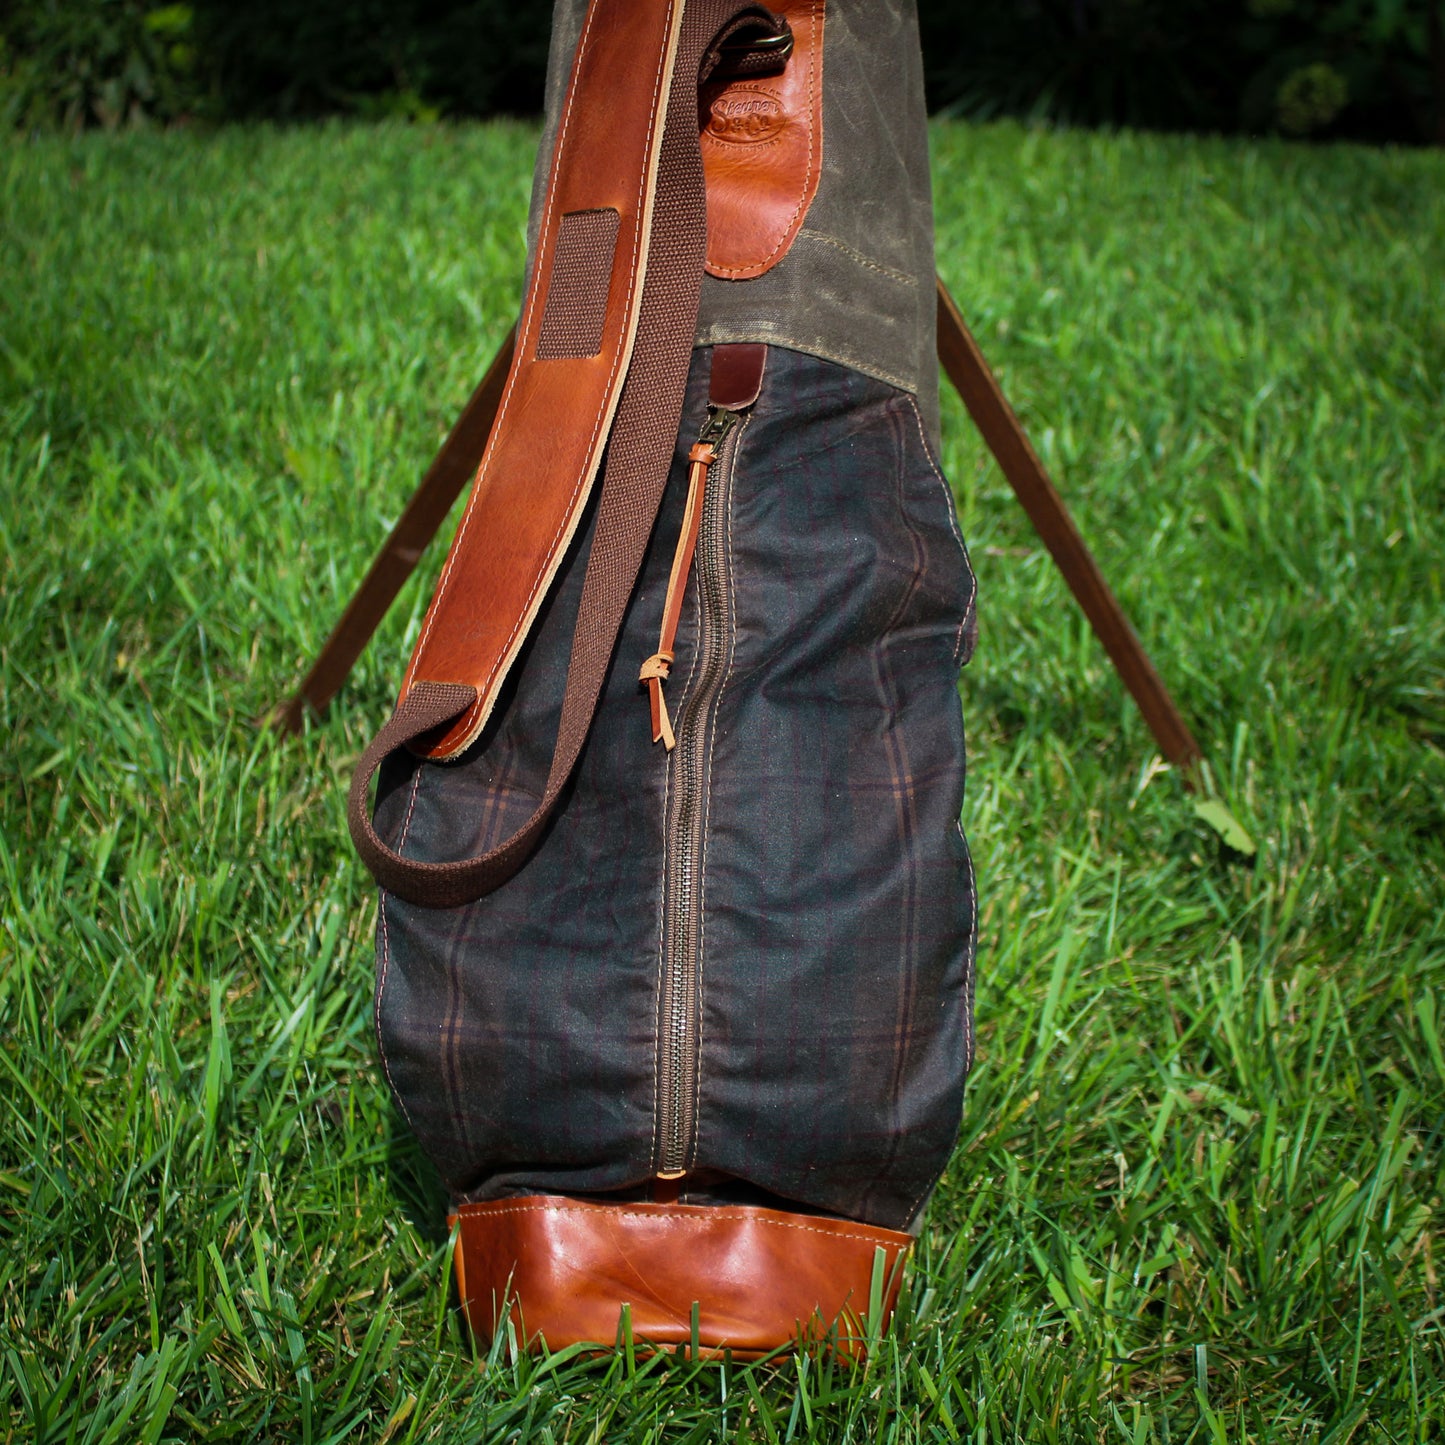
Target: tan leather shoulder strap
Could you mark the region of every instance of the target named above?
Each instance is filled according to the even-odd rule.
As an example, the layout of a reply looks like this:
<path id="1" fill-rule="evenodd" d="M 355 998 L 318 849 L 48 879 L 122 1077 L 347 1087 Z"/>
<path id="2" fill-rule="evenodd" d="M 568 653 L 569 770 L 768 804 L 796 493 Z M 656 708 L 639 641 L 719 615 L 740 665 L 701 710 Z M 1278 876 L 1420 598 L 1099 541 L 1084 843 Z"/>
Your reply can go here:
<path id="1" fill-rule="evenodd" d="M 640 315 L 666 106 L 681 33 L 683 2 L 610 5 L 593 0 L 582 31 L 558 131 L 531 278 L 519 325 L 516 355 L 491 437 L 402 686 L 402 697 L 418 682 L 463 684 L 476 689 L 474 704 L 425 750 L 434 757 L 455 757 L 479 734 L 552 581 L 586 504 L 619 403 Z"/>

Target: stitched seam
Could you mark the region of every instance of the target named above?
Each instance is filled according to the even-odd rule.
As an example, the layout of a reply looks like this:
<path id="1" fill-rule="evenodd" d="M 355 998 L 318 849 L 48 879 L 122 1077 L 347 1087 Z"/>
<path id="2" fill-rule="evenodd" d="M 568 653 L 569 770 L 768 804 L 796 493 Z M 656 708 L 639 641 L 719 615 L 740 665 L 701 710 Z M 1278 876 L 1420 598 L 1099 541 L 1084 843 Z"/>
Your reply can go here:
<path id="1" fill-rule="evenodd" d="M 955 826 L 963 843 L 968 870 L 970 898 L 970 922 L 964 969 L 963 1025 L 965 1048 L 965 1074 L 970 1070 L 974 1059 L 974 1027 L 970 994 L 973 983 L 976 954 L 978 906 L 975 872 L 971 853 L 960 820 L 955 820 Z M 951 527 L 967 564 L 968 556 L 958 520 L 956 503 L 929 446 L 916 399 L 910 394 L 907 401 L 912 410 L 925 456 L 945 495 Z M 968 616 L 974 606 L 977 590 L 977 579 L 970 564 L 971 589 L 957 636 L 953 655 L 955 664 L 960 661 Z M 915 1217 L 924 1200 L 936 1184 L 936 1180 L 921 1191 L 910 1207 L 909 1218 Z"/>
<path id="2" fill-rule="evenodd" d="M 431 632 L 478 498 L 481 473 L 481 467 L 427 619 L 426 627 L 416 649 L 418 660 Z M 478 690 L 477 708 L 483 708 L 493 679 L 530 612 L 546 575 L 552 569 L 545 565 L 534 579 L 528 598 L 501 651 Z M 642 240 L 646 185 L 653 168 L 648 160 L 639 179 L 637 213 L 624 314 L 630 314 L 637 281 L 637 256 Z M 657 100 L 670 46 L 663 46 L 655 79 L 646 155 L 652 157 L 660 112 Z M 530 299 L 525 320 L 517 340 L 517 355 L 528 356 L 538 309 L 541 304 L 540 285 Z M 590 463 L 575 484 L 561 523 L 548 546 L 549 562 L 561 537 L 573 520 L 573 509 L 584 482 L 594 473 Z M 512 396 L 519 367 L 511 375 L 491 434 L 499 436 Z M 555 153 L 559 159 L 564 153 L 565 139 L 575 99 L 575 88 L 569 86 L 567 109 L 563 119 Z M 549 185 L 546 214 L 539 235 L 548 239 L 558 186 Z M 598 6 L 591 6 L 578 48 L 578 55 L 583 54 Z M 591 457 L 607 408 L 603 407 L 597 416 L 588 444 L 588 456 Z M 616 350 L 605 389 L 610 394 L 624 348 Z M 673 24 L 669 18 L 669 36 Z"/>
<path id="3" fill-rule="evenodd" d="M 965 957 L 964 977 L 963 1022 L 965 1049 L 965 1077 L 971 1070 L 974 1059 L 974 1038 L 972 990 L 976 952 L 978 911 L 976 879 L 972 856 L 962 829 L 961 821 L 956 821 L 955 826 L 963 843 L 968 870 L 970 895 L 970 925 Z M 924 1188 L 909 1207 L 909 1219 L 915 1219 L 925 1199 L 939 1181 L 935 1180 Z"/>
<path id="4" fill-rule="evenodd" d="M 899 375 L 881 370 L 870 361 L 840 350 L 826 349 L 813 342 L 779 331 L 763 335 L 761 326 L 737 327 L 738 335 L 724 322 L 712 322 L 698 338 L 698 345 L 714 345 L 738 342 L 758 342 L 791 350 L 846 366 L 910 394 L 916 392 L 917 384 Z"/>
<path id="5" fill-rule="evenodd" d="M 389 1087 L 409 1127 L 416 1133 L 416 1126 L 403 1097 L 397 1089 L 381 1034 L 381 1004 L 390 967 L 390 945 L 385 890 L 378 890 L 382 937 L 382 972 L 378 985 L 374 1007 L 374 1024 L 383 1071 Z"/>
<path id="6" fill-rule="evenodd" d="M 620 1206 L 594 1205 L 524 1205 L 497 1207 L 489 1203 L 462 1204 L 457 1211 L 461 1216 L 484 1214 L 489 1217 L 536 1212 L 563 1214 L 591 1214 L 603 1210 L 611 1217 L 632 1218 L 650 1220 L 679 1220 L 698 1223 L 705 1222 L 699 1215 L 670 1212 L 630 1210 Z M 880 1239 L 875 1235 L 850 1233 L 742 1214 L 731 1214 L 715 1208 L 706 1208 L 706 1222 L 741 1222 L 820 1235 L 831 1239 L 851 1241 L 894 1249 L 901 1253 L 911 1250 L 914 1242 L 911 1238 L 906 1244 Z"/>
<path id="7" fill-rule="evenodd" d="M 417 1134 L 417 1129 L 404 1099 L 395 1084 L 381 1032 L 381 1006 L 389 971 L 391 954 L 387 918 L 387 895 L 385 889 L 378 889 L 378 901 L 382 941 L 382 967 L 374 1001 L 374 1030 L 377 1040 L 378 1052 L 389 1088 L 410 1128 Z M 417 767 L 413 782 L 403 834 L 398 847 L 398 856 L 404 851 L 410 826 L 421 774 L 421 765 Z"/>
<path id="8" fill-rule="evenodd" d="M 955 665 L 960 665 L 968 619 L 975 606 L 978 583 L 969 558 L 966 544 L 963 538 L 957 514 L 957 505 L 952 493 L 933 455 L 924 430 L 921 415 L 915 399 L 911 394 L 906 398 L 912 409 L 925 456 L 932 471 L 944 493 L 952 531 L 961 551 L 970 579 L 971 585 L 954 645 L 953 658 Z"/>
<path id="9" fill-rule="evenodd" d="M 971 853 L 960 820 L 955 820 L 955 826 L 963 843 L 968 871 L 970 898 L 970 925 L 966 949 L 964 972 L 963 1025 L 965 1048 L 965 1074 L 970 1071 L 974 1060 L 974 1023 L 971 997 L 976 957 L 978 907 L 975 871 Z M 958 521 L 956 504 L 929 445 L 915 397 L 906 398 L 912 409 L 926 459 L 945 494 L 952 530 L 967 562 L 967 550 Z M 973 609 L 977 591 L 977 580 L 970 565 L 968 569 L 972 585 L 955 645 L 954 660 L 957 665 L 961 656 L 968 615 Z M 910 1207 L 910 1218 L 914 1217 L 927 1195 L 936 1184 L 936 1180 L 922 1191 Z"/>
<path id="10" fill-rule="evenodd" d="M 419 790 L 419 784 L 421 773 L 421 766 L 419 762 L 415 772 L 402 834 L 397 851 L 398 856 L 402 855 L 409 837 L 409 833 L 413 818 L 415 805 Z"/>
<path id="11" fill-rule="evenodd" d="M 917 1006 L 917 917 L 922 901 L 917 871 L 918 828 L 914 784 L 904 729 L 889 727 L 885 747 L 892 775 L 900 858 L 909 857 L 907 915 L 899 952 L 904 971 L 900 972 L 895 1053 L 890 1080 L 890 1095 L 895 1118 L 901 1113 L 899 1101 L 906 1058 L 905 1040 L 908 1022 Z M 886 411 L 896 455 L 897 502 L 899 517 L 910 538 L 914 563 L 907 591 L 897 605 L 873 654 L 874 678 L 884 709 L 896 718 L 900 705 L 898 678 L 890 657 L 891 636 L 902 624 L 919 589 L 928 563 L 928 549 L 908 510 L 906 489 L 908 462 L 902 421 L 891 402 Z M 901 1127 L 893 1130 L 886 1164 L 862 1196 L 869 1199 L 874 1189 L 892 1176 L 898 1163 L 898 1145 L 903 1133 Z M 909 1220 L 916 1211 L 916 1204 L 909 1209 Z"/>
<path id="12" fill-rule="evenodd" d="M 671 769 L 665 752 L 663 805 L 660 822 L 660 856 L 662 869 L 662 880 L 657 922 L 657 956 L 654 1058 L 654 1100 L 650 1158 L 651 1167 L 654 1172 L 660 1162 L 660 1129 L 661 1115 L 663 1010 L 665 955 L 665 924 L 666 918 L 669 862 L 667 845 L 670 798 Z"/>
<path id="13" fill-rule="evenodd" d="M 861 266 L 878 273 L 903 285 L 916 289 L 919 283 L 917 277 L 873 261 L 846 243 L 825 233 L 804 228 L 798 232 L 798 239 L 803 238 L 833 247 Z"/>
<path id="14" fill-rule="evenodd" d="M 961 819 L 956 826 L 963 841 L 968 868 L 971 912 L 969 937 L 965 963 L 964 1026 L 965 1040 L 965 1071 L 971 1070 L 974 1059 L 973 991 L 977 941 L 978 909 L 976 878 L 972 855 L 963 832 Z"/>
<path id="15" fill-rule="evenodd" d="M 907 457 L 903 445 L 903 437 L 898 435 L 900 448 L 898 482 L 898 500 L 900 512 L 921 555 L 909 598 L 917 591 L 928 560 L 927 547 L 908 518 L 906 487 L 907 469 Z M 908 1208 L 906 1221 L 911 1222 L 918 1212 L 919 1206 L 937 1181 L 927 1182 Z M 905 737 L 900 733 L 897 746 L 904 766 L 905 776 L 909 775 Z M 922 902 L 915 872 L 914 887 L 914 907 L 920 907 Z M 917 825 L 916 810 L 910 809 L 915 814 L 911 822 L 915 845 L 917 841 Z M 894 676 L 885 653 L 883 660 L 890 677 Z M 897 697 L 897 683 L 894 677 L 894 696 Z M 906 400 L 912 405 L 914 399 L 910 396 Z M 906 807 L 905 799 L 900 798 L 900 803 Z M 916 404 L 912 409 L 917 417 Z"/>
<path id="16" fill-rule="evenodd" d="M 818 133 L 821 128 L 821 113 L 816 104 L 816 79 L 817 59 L 820 48 L 816 43 L 817 13 L 816 6 L 810 11 L 809 20 L 810 35 L 808 87 L 809 146 L 807 166 L 802 191 L 779 240 L 771 252 L 760 261 L 741 267 L 717 267 L 715 274 L 725 277 L 750 276 L 770 267 L 779 253 L 785 251 L 795 238 L 794 227 L 809 204 L 816 191 L 816 183 L 810 188 L 807 180 L 813 175 L 815 154 L 820 144 Z"/>
<path id="17" fill-rule="evenodd" d="M 920 1209 L 928 1195 L 936 1186 L 941 1174 L 925 1186 L 908 1207 L 908 1219 L 910 1223 L 917 1218 Z"/>

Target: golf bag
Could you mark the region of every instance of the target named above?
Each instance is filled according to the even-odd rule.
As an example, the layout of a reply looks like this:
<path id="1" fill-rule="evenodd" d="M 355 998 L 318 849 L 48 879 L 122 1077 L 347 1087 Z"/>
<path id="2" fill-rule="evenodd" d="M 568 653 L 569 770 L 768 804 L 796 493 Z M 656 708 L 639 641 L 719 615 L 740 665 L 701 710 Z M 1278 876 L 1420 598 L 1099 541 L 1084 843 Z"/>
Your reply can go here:
<path id="1" fill-rule="evenodd" d="M 560 0 L 534 201 L 526 299 L 496 424 L 389 721 L 364 755 L 350 799 L 352 837 L 380 885 L 376 1013 L 382 1065 L 401 1112 L 453 1194 L 459 1290 L 475 1330 L 489 1338 L 509 1302 L 520 1339 L 611 1344 L 622 1327 L 643 1343 L 754 1357 L 799 1339 L 824 1338 L 853 1355 L 892 1308 L 902 1264 L 954 1142 L 971 1055 L 975 890 L 959 819 L 965 766 L 957 677 L 973 646 L 974 583 L 938 458 L 931 217 L 916 24 L 907 1 L 821 0 L 764 7 L 723 0 Z"/>

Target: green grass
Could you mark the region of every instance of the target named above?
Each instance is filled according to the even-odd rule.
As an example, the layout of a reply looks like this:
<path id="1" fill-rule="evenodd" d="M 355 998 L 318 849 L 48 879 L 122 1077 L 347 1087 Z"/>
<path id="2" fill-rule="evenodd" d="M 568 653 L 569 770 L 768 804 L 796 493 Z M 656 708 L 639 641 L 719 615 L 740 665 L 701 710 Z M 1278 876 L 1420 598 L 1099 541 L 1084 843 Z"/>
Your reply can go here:
<path id="1" fill-rule="evenodd" d="M 328 719 L 303 739 L 279 742 L 253 724 L 299 675 L 504 331 L 516 304 L 533 130 L 501 126 L 89 137 L 0 147 L 0 881 L 0 1439 L 15 1441 L 1025 1441 L 1419 1441 L 1445 1438 L 1442 1176 L 1445 992 L 1445 440 L 1445 156 L 956 126 L 935 134 L 940 265 L 1211 758 L 1223 795 L 1261 847 L 1251 863 L 1224 853 L 1167 770 L 996 470 L 950 399 L 944 449 L 981 580 L 982 643 L 963 687 L 973 749 L 966 819 L 981 875 L 980 1055 L 957 1155 L 935 1201 L 892 1339 L 861 1374 L 813 1360 L 739 1369 L 664 1360 L 473 1360 L 451 1303 L 436 1186 L 396 1124 L 374 1061 L 370 1029 L 372 892 L 345 839 L 341 794 L 356 754 L 386 713 L 439 556 L 433 553 Z"/>

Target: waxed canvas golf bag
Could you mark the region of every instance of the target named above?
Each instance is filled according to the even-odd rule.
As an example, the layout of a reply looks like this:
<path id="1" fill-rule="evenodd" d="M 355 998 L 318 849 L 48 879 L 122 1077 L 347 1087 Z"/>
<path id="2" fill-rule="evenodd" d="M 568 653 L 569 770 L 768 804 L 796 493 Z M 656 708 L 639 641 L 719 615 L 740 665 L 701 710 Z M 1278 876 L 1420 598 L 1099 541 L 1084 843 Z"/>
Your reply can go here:
<path id="1" fill-rule="evenodd" d="M 489 1337 L 508 1301 L 519 1339 L 613 1344 L 621 1323 L 637 1341 L 752 1357 L 799 1339 L 827 1337 L 845 1354 L 861 1350 L 863 1315 L 893 1307 L 901 1264 L 954 1142 L 971 1051 L 975 893 L 959 817 L 965 768 L 957 673 L 972 647 L 974 584 L 938 463 L 931 216 L 916 23 L 906 0 L 795 0 L 770 10 L 726 0 L 560 0 L 534 202 L 528 281 L 512 370 L 479 474 L 388 723 L 364 756 L 351 797 L 352 836 L 381 885 L 376 1016 L 385 1078 L 454 1198 L 459 1289 L 475 1330 Z"/>

